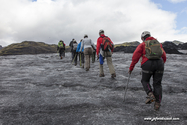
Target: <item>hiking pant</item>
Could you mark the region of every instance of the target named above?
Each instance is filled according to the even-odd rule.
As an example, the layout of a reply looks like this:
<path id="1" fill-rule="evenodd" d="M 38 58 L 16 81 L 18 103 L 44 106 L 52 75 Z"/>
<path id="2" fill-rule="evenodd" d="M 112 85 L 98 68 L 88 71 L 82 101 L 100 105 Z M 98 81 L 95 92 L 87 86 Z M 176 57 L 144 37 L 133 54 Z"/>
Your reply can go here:
<path id="1" fill-rule="evenodd" d="M 89 48 L 85 48 L 84 50 L 85 62 L 85 68 L 88 69 L 90 68 L 90 58 L 92 54 L 92 48 L 90 46 Z"/>
<path id="2" fill-rule="evenodd" d="M 163 75 L 164 69 L 164 63 L 162 59 L 158 59 L 160 60 L 149 60 L 143 64 L 142 63 L 141 69 L 142 67 L 142 78 L 141 82 L 147 95 L 148 95 L 149 92 L 153 92 L 154 95 L 156 99 L 156 102 L 161 103 L 162 97 L 162 87 L 161 83 Z M 153 91 L 151 86 L 150 83 L 150 79 L 152 75 L 153 77 Z"/>
<path id="3" fill-rule="evenodd" d="M 84 53 L 82 52 L 80 53 L 79 54 L 79 62 L 80 60 L 83 65 L 84 63 Z M 80 59 L 80 57 L 81 57 L 81 58 Z"/>
<path id="4" fill-rule="evenodd" d="M 65 52 L 63 48 L 59 49 L 59 56 L 62 57 L 60 56 L 65 56 Z"/>
<path id="5" fill-rule="evenodd" d="M 75 51 L 77 50 L 73 51 L 73 58 L 72 62 L 73 60 L 72 64 L 74 62 L 76 65 L 77 63 L 77 59 L 78 53 Z"/>
<path id="6" fill-rule="evenodd" d="M 71 54 L 72 62 L 74 58 L 73 59 L 73 54 L 74 54 L 73 50 L 71 50 Z"/>
<path id="7" fill-rule="evenodd" d="M 112 62 L 112 53 L 110 52 L 104 52 L 104 57 L 106 58 L 108 67 L 109 67 L 109 72 L 110 70 L 111 75 L 114 74 L 115 74 L 115 70 Z M 100 70 L 100 74 L 104 74 L 103 65 L 102 66 L 99 62 Z"/>
<path id="8" fill-rule="evenodd" d="M 92 63 L 96 62 L 95 61 L 96 53 L 97 52 L 93 50 L 92 59 Z"/>

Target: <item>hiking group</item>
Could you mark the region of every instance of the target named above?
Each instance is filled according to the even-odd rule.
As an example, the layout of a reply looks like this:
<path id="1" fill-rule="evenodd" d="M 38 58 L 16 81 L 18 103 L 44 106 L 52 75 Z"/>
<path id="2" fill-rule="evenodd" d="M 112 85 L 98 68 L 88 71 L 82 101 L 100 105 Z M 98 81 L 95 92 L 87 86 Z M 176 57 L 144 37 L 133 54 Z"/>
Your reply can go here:
<path id="1" fill-rule="evenodd" d="M 132 57 L 132 61 L 130 65 L 128 73 L 131 74 L 135 66 L 138 62 L 140 58 L 142 58 L 141 63 L 142 73 L 142 77 L 141 82 L 144 89 L 147 95 L 147 99 L 145 103 L 150 104 L 155 101 L 154 105 L 154 109 L 158 111 L 161 105 L 162 95 L 162 87 L 161 83 L 164 71 L 164 64 L 166 61 L 166 54 L 163 48 L 161 43 L 158 42 L 158 40 L 151 36 L 150 32 L 148 31 L 144 31 L 141 35 L 141 39 L 143 42 L 137 46 L 136 50 L 134 52 Z M 114 48 L 114 45 L 110 38 L 104 34 L 104 30 L 100 30 L 99 32 L 99 36 L 100 36 L 97 40 L 97 45 L 95 46 L 91 39 L 88 38 L 88 35 L 84 35 L 84 39 L 81 39 L 79 45 L 74 39 L 70 42 L 69 46 L 71 47 L 72 58 L 72 64 L 73 62 L 76 67 L 77 63 L 77 57 L 79 54 L 79 59 L 81 67 L 86 69 L 84 70 L 89 71 L 90 67 L 90 59 L 92 55 L 92 61 L 94 64 L 95 58 L 95 52 L 97 56 L 97 59 L 99 59 L 99 64 L 100 72 L 99 77 L 105 77 L 103 68 L 103 64 L 106 57 L 107 65 L 108 65 L 111 76 L 111 78 L 115 78 L 116 76 L 115 70 L 112 61 L 112 56 Z M 153 77 L 153 88 L 150 84 L 150 78 Z M 85 62 L 85 66 L 84 68 L 84 64 Z"/>

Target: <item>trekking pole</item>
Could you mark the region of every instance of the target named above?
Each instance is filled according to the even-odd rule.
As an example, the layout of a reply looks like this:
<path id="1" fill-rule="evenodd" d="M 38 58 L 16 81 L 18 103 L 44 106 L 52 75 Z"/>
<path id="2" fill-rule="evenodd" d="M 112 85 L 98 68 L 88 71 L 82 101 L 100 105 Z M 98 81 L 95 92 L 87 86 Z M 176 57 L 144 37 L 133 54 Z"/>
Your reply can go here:
<path id="1" fill-rule="evenodd" d="M 77 55 L 78 54 L 76 54 L 73 60 L 72 65 L 74 61 Z"/>
<path id="2" fill-rule="evenodd" d="M 125 99 L 128 86 L 130 78 L 130 73 L 128 76 L 127 84 L 125 88 L 125 91 L 124 98 L 123 102 L 125 102 Z"/>
<path id="3" fill-rule="evenodd" d="M 80 66 L 82 66 L 81 61 L 81 52 L 80 55 Z"/>

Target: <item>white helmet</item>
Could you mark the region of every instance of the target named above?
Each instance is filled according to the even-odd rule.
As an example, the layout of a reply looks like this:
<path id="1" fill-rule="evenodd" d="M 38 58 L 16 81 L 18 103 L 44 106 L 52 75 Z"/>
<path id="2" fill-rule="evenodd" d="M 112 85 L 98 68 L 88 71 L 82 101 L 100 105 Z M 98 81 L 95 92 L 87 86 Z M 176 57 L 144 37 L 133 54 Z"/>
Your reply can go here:
<path id="1" fill-rule="evenodd" d="M 143 37 L 147 35 L 148 35 L 152 36 L 151 35 L 149 31 L 144 31 L 141 35 L 141 37 Z"/>
<path id="2" fill-rule="evenodd" d="M 104 30 L 100 29 L 102 30 L 99 30 L 99 33 L 104 33 Z"/>

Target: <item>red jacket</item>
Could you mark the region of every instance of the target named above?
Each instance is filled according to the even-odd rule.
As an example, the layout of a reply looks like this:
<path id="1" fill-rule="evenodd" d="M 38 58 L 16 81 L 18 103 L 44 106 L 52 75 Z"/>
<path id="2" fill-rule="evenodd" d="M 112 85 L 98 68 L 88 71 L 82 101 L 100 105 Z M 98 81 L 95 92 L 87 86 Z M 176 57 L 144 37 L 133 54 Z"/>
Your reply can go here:
<path id="1" fill-rule="evenodd" d="M 97 44 L 96 53 L 98 56 L 100 51 L 100 46 L 103 40 L 102 36 L 103 37 L 105 37 L 104 33 L 103 35 L 102 33 L 101 37 L 100 36 L 97 40 Z M 113 45 L 113 43 L 109 37 L 108 36 L 109 39 L 112 43 Z M 111 50 L 112 52 L 114 51 L 112 50 Z"/>
<path id="2" fill-rule="evenodd" d="M 139 60 L 141 56 L 142 58 L 141 66 L 143 64 L 148 60 L 150 60 L 146 57 L 145 56 L 146 53 L 145 48 L 145 42 L 142 42 L 136 49 L 133 54 L 132 61 L 132 62 L 129 69 L 130 70 L 132 71 L 134 68 L 134 67 Z M 162 46 L 162 44 L 160 44 L 161 47 L 163 51 L 162 58 L 165 64 L 166 60 L 166 54 Z M 149 40 L 153 40 L 156 38 L 150 37 L 149 37 L 144 41 Z"/>

